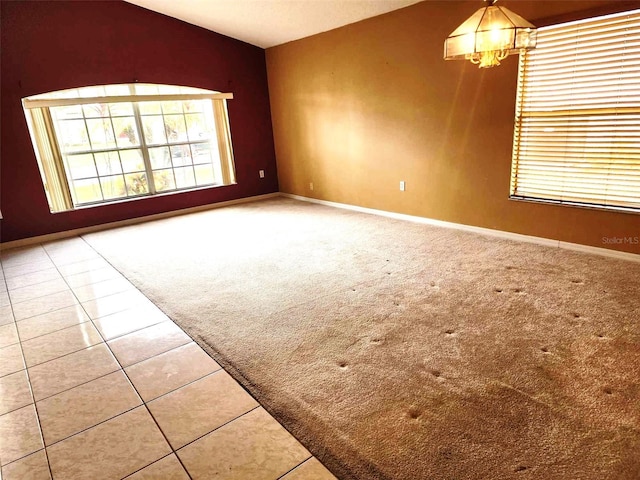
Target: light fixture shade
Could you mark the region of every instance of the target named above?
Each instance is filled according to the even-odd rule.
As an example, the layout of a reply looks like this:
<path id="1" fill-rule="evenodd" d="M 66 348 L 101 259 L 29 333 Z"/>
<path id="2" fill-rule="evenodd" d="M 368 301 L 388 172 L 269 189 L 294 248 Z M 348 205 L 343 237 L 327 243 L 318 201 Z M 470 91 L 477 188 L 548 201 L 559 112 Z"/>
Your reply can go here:
<path id="1" fill-rule="evenodd" d="M 444 50 L 444 56 L 445 60 L 462 59 L 468 59 L 482 67 L 487 67 L 499 65 L 500 61 L 510 54 L 518 53 L 524 49 L 535 48 L 537 31 L 535 26 L 520 16 L 506 8 L 491 4 L 478 10 L 468 19 L 449 35 L 445 41 Z"/>

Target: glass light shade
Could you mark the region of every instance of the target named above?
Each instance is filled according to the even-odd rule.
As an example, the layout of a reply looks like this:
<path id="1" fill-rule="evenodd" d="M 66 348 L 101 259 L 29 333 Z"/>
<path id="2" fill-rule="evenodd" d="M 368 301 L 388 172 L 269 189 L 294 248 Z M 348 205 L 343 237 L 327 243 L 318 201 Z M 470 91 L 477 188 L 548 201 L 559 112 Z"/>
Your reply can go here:
<path id="1" fill-rule="evenodd" d="M 445 41 L 444 50 L 444 56 L 445 60 L 460 59 L 467 59 L 483 68 L 499 65 L 501 61 L 510 54 L 519 53 L 521 50 L 535 48 L 537 31 L 535 26 L 520 16 L 504 7 L 490 5 L 477 11 L 473 15 L 452 32 Z"/>

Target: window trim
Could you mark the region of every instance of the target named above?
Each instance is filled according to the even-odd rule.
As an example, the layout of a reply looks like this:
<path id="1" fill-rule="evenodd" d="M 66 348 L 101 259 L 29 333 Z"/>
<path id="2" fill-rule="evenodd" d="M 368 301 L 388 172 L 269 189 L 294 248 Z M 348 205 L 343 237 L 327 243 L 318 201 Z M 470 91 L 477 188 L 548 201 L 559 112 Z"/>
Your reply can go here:
<path id="1" fill-rule="evenodd" d="M 102 103 L 130 103 L 156 101 L 174 101 L 197 100 L 207 99 L 216 100 L 225 100 L 234 98 L 233 93 L 213 93 L 209 94 L 168 94 L 146 95 L 115 95 L 91 97 L 38 99 L 25 98 L 21 100 L 25 109 L 79 105 Z"/>
<path id="2" fill-rule="evenodd" d="M 60 94 L 64 94 L 65 90 L 23 98 L 22 103 L 51 214 L 106 205 L 171 194 L 188 192 L 235 184 L 236 176 L 227 105 L 227 100 L 234 98 L 232 93 L 209 92 L 189 87 L 185 88 L 198 93 L 183 93 L 133 94 L 138 84 L 122 84 L 116 86 L 127 87 L 132 94 L 127 95 L 109 95 L 85 97 L 55 97 Z M 77 105 L 98 104 L 131 103 L 134 110 L 134 119 L 140 137 L 137 149 L 141 151 L 145 168 L 144 173 L 147 178 L 148 192 L 136 195 L 105 199 L 93 202 L 74 203 L 63 153 L 59 145 L 50 108 Z M 222 182 L 206 185 L 197 185 L 158 192 L 154 186 L 154 179 L 148 149 L 157 145 L 147 145 L 144 137 L 139 108 L 140 102 L 186 101 L 189 100 L 211 100 L 215 137 L 210 139 L 209 143 L 217 142 L 220 164 L 212 163 L 213 168 L 221 173 Z M 167 138 L 167 142 L 156 146 L 169 148 L 174 147 L 176 142 L 170 142 Z M 129 149 L 116 146 L 105 150 L 109 152 Z M 155 87 L 168 87 L 181 89 L 186 87 L 148 84 Z M 176 143 L 188 145 L 205 142 L 188 141 Z M 83 88 L 95 88 L 92 86 L 75 89 L 80 96 Z M 104 149 L 91 149 L 88 153 L 93 154 Z"/>
<path id="3" fill-rule="evenodd" d="M 640 215 L 640 210 L 631 207 L 615 206 L 604 206 L 599 204 L 585 203 L 550 199 L 510 195 L 508 196 L 510 201 L 548 205 L 563 206 L 574 207 L 588 210 L 603 211 L 608 211 L 636 215 Z"/>

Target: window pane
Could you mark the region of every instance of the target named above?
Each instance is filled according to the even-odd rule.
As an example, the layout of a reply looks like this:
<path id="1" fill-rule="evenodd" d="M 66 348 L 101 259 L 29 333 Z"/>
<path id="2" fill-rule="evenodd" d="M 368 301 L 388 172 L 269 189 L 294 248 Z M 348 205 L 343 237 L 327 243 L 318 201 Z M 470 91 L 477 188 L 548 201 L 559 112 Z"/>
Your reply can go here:
<path id="1" fill-rule="evenodd" d="M 64 152 L 90 150 L 91 147 L 84 120 L 68 120 L 57 122 L 57 130 L 58 136 L 61 141 L 61 147 Z"/>
<path id="2" fill-rule="evenodd" d="M 215 179 L 213 169 L 211 165 L 196 165 L 195 168 L 196 182 L 198 186 L 205 185 L 209 185 L 215 183 Z"/>
<path id="3" fill-rule="evenodd" d="M 210 138 L 210 133 L 206 127 L 204 115 L 200 114 L 185 114 L 187 128 L 187 132 L 189 140 L 192 141 L 205 140 Z"/>
<path id="4" fill-rule="evenodd" d="M 80 96 L 78 90 L 79 89 L 66 89 L 68 90 L 63 90 L 55 92 L 50 93 L 48 97 L 46 98 L 79 98 Z M 45 98 L 44 95 L 37 95 L 33 98 Z"/>
<path id="5" fill-rule="evenodd" d="M 191 147 L 193 156 L 192 156 L 194 164 L 200 164 L 211 163 L 211 158 L 210 147 L 208 143 L 199 143 L 197 144 L 192 144 Z"/>
<path id="6" fill-rule="evenodd" d="M 138 104 L 140 112 L 143 115 L 162 114 L 160 103 L 158 102 L 139 102 Z"/>
<path id="7" fill-rule="evenodd" d="M 174 146 L 170 147 L 173 166 L 184 166 L 192 164 L 191 155 L 189 145 L 182 145 L 178 146 Z"/>
<path id="8" fill-rule="evenodd" d="M 159 84 L 161 85 L 157 85 L 157 86 L 159 93 L 164 94 L 169 94 L 180 93 L 181 89 L 181 87 L 172 85 L 165 85 Z"/>
<path id="9" fill-rule="evenodd" d="M 96 97 L 105 96 L 105 89 L 102 85 L 100 86 L 93 86 L 80 88 L 76 91 L 78 91 L 79 97 L 84 98 Z"/>
<path id="10" fill-rule="evenodd" d="M 177 101 L 166 101 L 161 103 L 162 105 L 162 109 L 164 114 L 167 114 L 182 113 L 182 106 L 181 102 Z"/>
<path id="11" fill-rule="evenodd" d="M 196 185 L 193 167 L 189 166 L 190 167 L 182 167 L 174 169 L 177 188 L 188 188 L 192 187 Z"/>
<path id="12" fill-rule="evenodd" d="M 109 117 L 109 104 L 99 103 L 101 104 L 87 104 L 82 107 L 86 118 Z"/>
<path id="13" fill-rule="evenodd" d="M 69 171 L 69 176 L 73 179 L 79 179 L 98 176 L 97 174 L 92 154 L 83 154 L 79 155 L 67 155 L 67 164 Z"/>
<path id="14" fill-rule="evenodd" d="M 110 119 L 88 119 L 86 120 L 90 138 L 93 149 L 99 149 L 114 148 L 116 145 L 113 130 Z"/>
<path id="15" fill-rule="evenodd" d="M 154 84 L 147 84 L 137 83 L 132 86 L 134 86 L 136 95 L 153 95 L 158 94 L 158 85 Z"/>
<path id="16" fill-rule="evenodd" d="M 179 142 L 187 140 L 186 128 L 183 114 L 177 115 L 164 115 L 164 121 L 167 138 L 169 142 Z"/>
<path id="17" fill-rule="evenodd" d="M 136 125 L 134 117 L 117 117 L 113 119 L 113 126 L 115 130 L 118 147 L 127 147 L 139 145 L 139 142 Z"/>
<path id="18" fill-rule="evenodd" d="M 60 120 L 67 119 L 83 119 L 82 107 L 79 105 L 71 105 L 73 106 L 52 107 L 51 110 L 55 118 Z"/>
<path id="19" fill-rule="evenodd" d="M 202 112 L 202 104 L 203 100 L 188 100 L 182 102 L 184 112 L 187 113 L 192 112 L 190 113 L 197 112 Z"/>
<path id="20" fill-rule="evenodd" d="M 150 148 L 149 153 L 151 164 L 151 169 L 160 169 L 170 167 L 171 163 L 169 153 L 169 147 L 161 147 L 159 148 Z"/>
<path id="21" fill-rule="evenodd" d="M 125 174 L 125 178 L 128 195 L 137 195 L 144 194 L 148 193 L 148 185 L 147 180 L 146 173 L 141 173 Z"/>
<path id="22" fill-rule="evenodd" d="M 112 117 L 123 116 L 130 116 L 134 115 L 132 103 L 125 102 L 119 103 L 113 103 L 109 104 L 110 112 Z"/>
<path id="23" fill-rule="evenodd" d="M 73 187 L 75 194 L 75 201 L 79 204 L 91 202 L 101 201 L 103 200 L 98 179 L 96 177 L 92 179 L 82 180 L 77 180 L 73 182 Z"/>
<path id="24" fill-rule="evenodd" d="M 143 156 L 141 150 L 123 150 L 119 152 L 123 170 L 125 173 L 132 172 L 145 171 Z"/>
<path id="25" fill-rule="evenodd" d="M 105 199 L 110 199 L 122 197 L 126 196 L 126 192 L 124 183 L 124 179 L 122 175 L 117 175 L 113 176 L 104 177 L 100 178 L 103 194 Z"/>
<path id="26" fill-rule="evenodd" d="M 114 85 L 105 85 L 105 91 L 107 95 L 122 96 L 130 95 L 131 91 L 128 84 L 118 84 Z"/>
<path id="27" fill-rule="evenodd" d="M 163 170 L 153 171 L 154 180 L 156 191 L 160 192 L 164 191 L 173 190 L 176 188 L 172 169 L 167 169 Z"/>
<path id="28" fill-rule="evenodd" d="M 122 173 L 122 169 L 120 163 L 119 157 L 117 152 L 107 152 L 103 153 L 95 153 L 95 159 L 99 175 L 102 176 L 111 175 L 115 174 Z"/>
<path id="29" fill-rule="evenodd" d="M 162 116 L 142 116 L 142 120 L 145 139 L 147 144 L 162 144 L 166 143 L 165 130 Z"/>

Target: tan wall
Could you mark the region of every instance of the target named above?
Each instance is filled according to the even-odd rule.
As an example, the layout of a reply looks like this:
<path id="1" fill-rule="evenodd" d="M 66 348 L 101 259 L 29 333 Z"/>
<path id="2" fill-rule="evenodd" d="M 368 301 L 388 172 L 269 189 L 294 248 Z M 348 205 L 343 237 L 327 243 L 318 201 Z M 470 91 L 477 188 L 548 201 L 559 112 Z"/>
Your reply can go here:
<path id="1" fill-rule="evenodd" d="M 601 238 L 640 236 L 640 215 L 508 200 L 518 57 L 508 57 L 500 67 L 480 70 L 468 62 L 442 60 L 443 41 L 449 33 L 483 4 L 479 2 L 427 1 L 384 15 L 267 50 L 267 65 L 280 189 L 285 192 L 337 202 L 572 242 L 640 253 L 640 245 L 606 245 Z M 504 5 L 531 20 L 563 14 L 579 6 L 581 10 L 611 2 L 503 1 Z M 399 181 L 406 181 L 406 192 L 399 191 Z"/>

